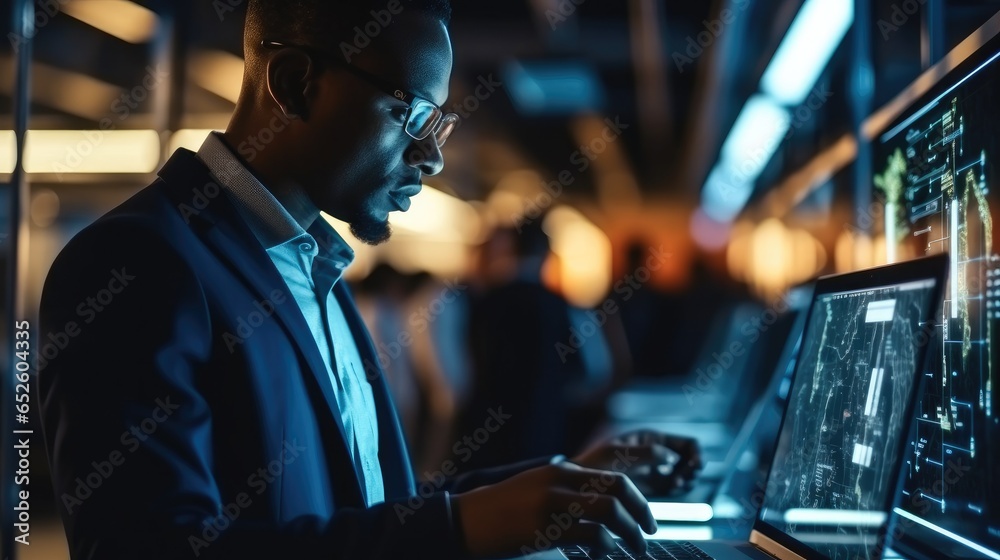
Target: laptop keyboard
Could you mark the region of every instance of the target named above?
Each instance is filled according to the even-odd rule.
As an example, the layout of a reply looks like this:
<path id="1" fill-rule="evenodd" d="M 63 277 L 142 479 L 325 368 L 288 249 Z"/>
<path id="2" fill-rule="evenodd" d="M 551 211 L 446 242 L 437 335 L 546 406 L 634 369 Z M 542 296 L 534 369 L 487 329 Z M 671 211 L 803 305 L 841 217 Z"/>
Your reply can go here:
<path id="1" fill-rule="evenodd" d="M 591 556 L 587 547 L 574 546 L 570 547 L 561 547 L 560 551 L 570 560 L 583 559 L 599 560 L 604 558 L 615 560 L 643 560 L 647 559 L 664 560 L 713 560 L 712 557 L 690 542 L 676 541 L 648 541 L 646 554 L 642 554 L 628 549 L 622 540 L 616 540 L 619 549 L 604 557 Z"/>

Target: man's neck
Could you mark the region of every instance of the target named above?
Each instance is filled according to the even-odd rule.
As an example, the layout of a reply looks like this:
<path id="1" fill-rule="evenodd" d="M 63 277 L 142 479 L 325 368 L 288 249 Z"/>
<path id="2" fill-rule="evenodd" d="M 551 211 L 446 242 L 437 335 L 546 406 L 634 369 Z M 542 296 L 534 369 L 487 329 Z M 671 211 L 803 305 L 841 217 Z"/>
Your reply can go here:
<path id="1" fill-rule="evenodd" d="M 304 230 L 308 230 L 319 216 L 320 211 L 312 202 L 304 190 L 299 187 L 295 186 L 285 189 L 272 187 L 268 184 L 264 183 L 265 186 L 292 217 Z"/>
<path id="2" fill-rule="evenodd" d="M 286 210 L 289 214 L 304 230 L 308 230 L 319 216 L 320 211 L 311 200 L 303 188 L 292 181 L 279 179 L 276 173 L 270 172 L 262 158 L 257 158 L 257 162 L 262 165 L 254 166 L 242 158 L 234 148 L 240 143 L 239 138 L 243 137 L 238 130 L 231 127 L 221 135 L 227 146 L 233 153 L 241 164 L 249 170 Z"/>

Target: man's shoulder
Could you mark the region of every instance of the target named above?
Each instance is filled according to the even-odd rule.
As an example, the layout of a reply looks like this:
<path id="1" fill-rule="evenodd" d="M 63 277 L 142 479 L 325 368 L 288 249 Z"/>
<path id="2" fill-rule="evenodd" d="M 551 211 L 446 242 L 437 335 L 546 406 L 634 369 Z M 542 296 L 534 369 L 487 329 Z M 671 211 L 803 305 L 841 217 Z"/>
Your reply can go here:
<path id="1" fill-rule="evenodd" d="M 191 243 L 189 237 L 195 233 L 194 223 L 202 211 L 217 199 L 222 198 L 222 187 L 214 183 L 204 166 L 188 151 L 186 154 L 176 154 L 167 163 L 154 181 L 100 217 L 76 235 L 67 247 L 86 242 L 97 242 L 111 249 L 120 245 L 130 246 L 146 242 L 162 242 L 182 248 Z"/>
<path id="2" fill-rule="evenodd" d="M 74 236 L 64 250 L 72 250 L 77 246 L 87 246 L 97 243 L 106 250 L 113 250 L 119 246 L 131 246 L 152 241 L 167 242 L 179 233 L 178 223 L 183 223 L 178 210 L 166 195 L 164 183 L 159 178 L 114 208 L 107 212 Z"/>
<path id="3" fill-rule="evenodd" d="M 195 256 L 203 244 L 202 235 L 207 223 L 201 212 L 222 198 L 221 187 L 210 183 L 210 175 L 191 158 L 181 162 L 188 176 L 177 177 L 175 155 L 154 181 L 74 235 L 60 252 L 53 265 L 53 270 L 83 274 L 96 266 L 96 262 L 110 258 L 135 262 L 152 262 L 159 269 L 194 268 Z M 164 174 L 173 163 L 176 172 L 165 181 Z"/>

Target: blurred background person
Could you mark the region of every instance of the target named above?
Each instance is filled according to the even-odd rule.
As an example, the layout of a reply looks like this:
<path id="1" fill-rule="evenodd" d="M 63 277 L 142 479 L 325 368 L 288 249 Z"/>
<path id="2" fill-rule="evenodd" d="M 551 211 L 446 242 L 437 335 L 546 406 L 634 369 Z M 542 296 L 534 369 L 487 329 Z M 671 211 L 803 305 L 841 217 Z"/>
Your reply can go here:
<path id="1" fill-rule="evenodd" d="M 584 331 L 592 334 L 576 346 L 570 338 L 592 319 L 546 285 L 543 276 L 550 253 L 550 243 L 541 218 L 524 222 L 518 228 L 498 228 L 487 243 L 491 271 L 496 279 L 472 302 L 469 335 L 470 350 L 475 373 L 472 396 L 463 416 L 464 433 L 470 433 L 480 426 L 491 410 L 501 409 L 512 417 L 463 467 L 470 468 L 564 450 L 575 450 L 581 447 L 590 433 L 601 421 L 601 416 L 587 415 L 610 387 L 614 372 L 614 360 L 600 326 L 594 325 Z M 498 263 L 509 263 L 505 268 Z"/>

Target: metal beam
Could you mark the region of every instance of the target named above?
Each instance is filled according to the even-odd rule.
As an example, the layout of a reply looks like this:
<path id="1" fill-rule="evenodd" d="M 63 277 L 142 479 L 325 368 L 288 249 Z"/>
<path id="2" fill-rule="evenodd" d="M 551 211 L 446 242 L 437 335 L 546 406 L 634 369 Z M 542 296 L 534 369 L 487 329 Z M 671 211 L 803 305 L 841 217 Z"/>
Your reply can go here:
<path id="1" fill-rule="evenodd" d="M 629 4 L 629 14 L 635 73 L 638 114 L 642 116 L 639 132 L 641 136 L 646 176 L 658 178 L 663 176 L 667 170 L 661 163 L 671 146 L 673 123 L 671 94 L 667 77 L 662 38 L 665 34 L 660 3 L 655 0 L 631 0 Z"/>
<path id="2" fill-rule="evenodd" d="M 850 110 L 854 135 L 857 139 L 857 156 L 853 167 L 854 181 L 854 226 L 866 234 L 871 234 L 871 221 L 868 217 L 868 210 L 873 200 L 872 183 L 873 164 L 870 149 L 870 140 L 863 135 L 864 122 L 873 111 L 874 95 L 874 72 L 872 58 L 871 28 L 873 12 L 872 0 L 855 0 L 855 19 L 852 31 L 853 35 L 851 73 L 849 78 L 851 95 Z"/>
<path id="3" fill-rule="evenodd" d="M 945 54 L 945 39 L 944 4 L 943 0 L 927 0 L 921 13 L 921 61 L 922 69 L 926 70 L 938 62 Z"/>
<path id="4" fill-rule="evenodd" d="M 720 136 L 724 134 L 719 118 L 728 102 L 726 98 L 733 89 L 734 62 L 741 59 L 734 51 L 740 44 L 750 17 L 749 11 L 736 9 L 732 0 L 714 0 L 709 18 L 718 19 L 726 9 L 735 17 L 722 32 L 714 44 L 705 50 L 697 64 L 683 65 L 682 71 L 696 71 L 690 112 L 693 116 L 689 119 L 683 137 L 680 177 L 681 184 L 680 192 L 696 197 L 702 187 L 719 148 Z"/>

